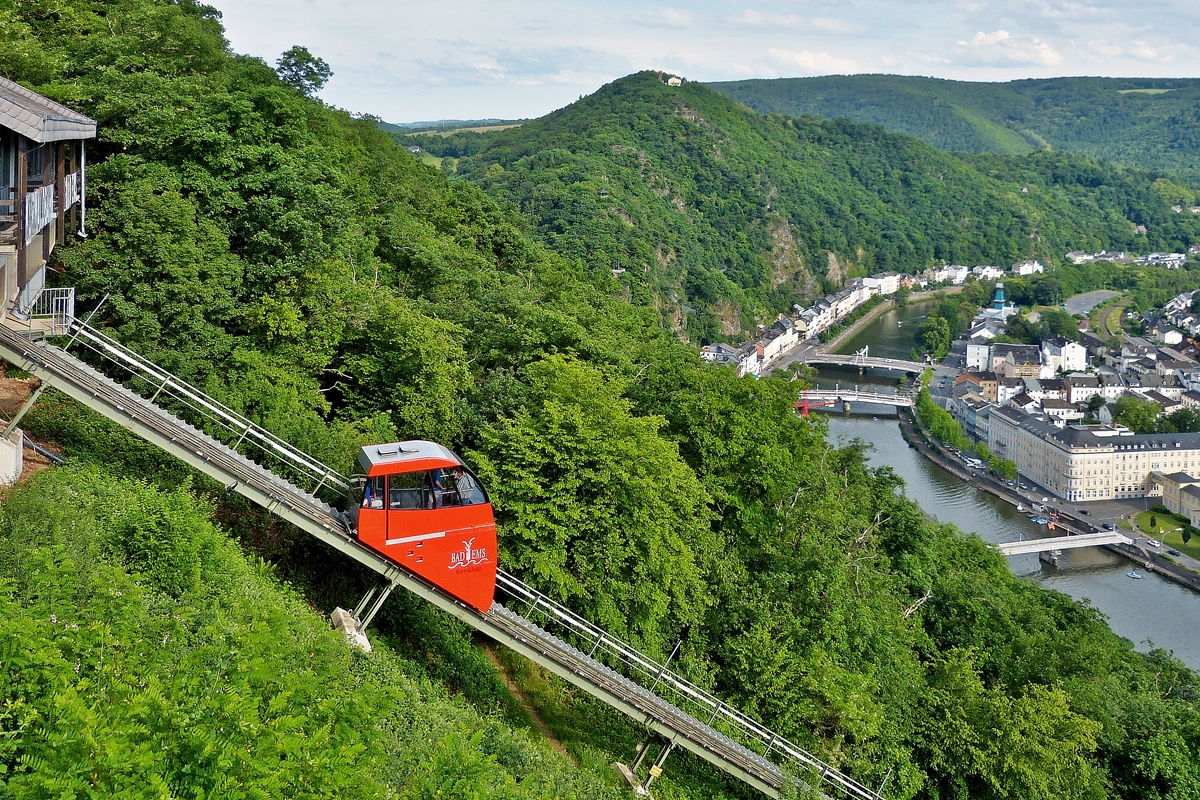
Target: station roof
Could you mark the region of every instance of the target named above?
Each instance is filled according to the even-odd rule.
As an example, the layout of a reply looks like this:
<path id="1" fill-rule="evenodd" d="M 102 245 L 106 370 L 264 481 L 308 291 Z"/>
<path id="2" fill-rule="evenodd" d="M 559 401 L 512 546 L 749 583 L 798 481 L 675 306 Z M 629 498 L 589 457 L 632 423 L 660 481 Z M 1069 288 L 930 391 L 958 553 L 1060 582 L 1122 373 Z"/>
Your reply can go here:
<path id="1" fill-rule="evenodd" d="M 95 138 L 96 134 L 96 122 L 17 83 L 0 77 L 0 127 L 7 128 L 38 143 Z"/>
<path id="2" fill-rule="evenodd" d="M 378 474 L 380 467 L 394 467 L 421 462 L 448 462 L 452 464 L 462 464 L 461 460 L 451 451 L 442 445 L 433 442 L 421 440 L 413 440 L 403 442 L 372 445 L 361 448 L 357 462 L 362 473 L 368 474 L 374 471 Z M 429 468 L 439 466 L 432 463 Z"/>

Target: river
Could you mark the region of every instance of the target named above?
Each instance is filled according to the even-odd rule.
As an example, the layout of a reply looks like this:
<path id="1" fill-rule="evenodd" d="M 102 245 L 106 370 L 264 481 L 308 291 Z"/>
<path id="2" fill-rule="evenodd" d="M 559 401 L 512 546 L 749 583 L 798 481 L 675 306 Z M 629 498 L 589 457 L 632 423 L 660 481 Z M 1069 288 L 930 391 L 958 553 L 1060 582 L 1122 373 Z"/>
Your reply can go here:
<path id="1" fill-rule="evenodd" d="M 1200 670 L 1200 596 L 1144 570 L 1142 580 L 1132 580 L 1125 575 L 1132 567 L 1128 561 L 1101 550 L 1088 548 L 1065 551 L 1057 568 L 1041 563 L 1036 555 L 1009 557 L 1008 561 L 1015 574 L 1037 580 L 1043 586 L 1089 602 L 1107 617 L 1115 633 L 1132 641 L 1142 652 L 1154 647 L 1167 648 L 1191 668 Z M 993 542 L 1047 536 L 1046 529 L 1031 522 L 1007 503 L 967 485 L 920 456 L 902 438 L 894 415 L 880 409 L 876 416 L 827 414 L 829 439 L 834 442 L 860 439 L 873 445 L 867 456 L 873 465 L 889 465 L 906 481 L 905 492 L 929 515 Z M 841 348 L 845 353 L 869 344 L 871 356 L 905 358 L 913 345 L 920 317 L 928 311 L 928 303 L 888 311 Z M 896 381 L 832 369 L 820 375 L 819 384 L 892 384 Z"/>

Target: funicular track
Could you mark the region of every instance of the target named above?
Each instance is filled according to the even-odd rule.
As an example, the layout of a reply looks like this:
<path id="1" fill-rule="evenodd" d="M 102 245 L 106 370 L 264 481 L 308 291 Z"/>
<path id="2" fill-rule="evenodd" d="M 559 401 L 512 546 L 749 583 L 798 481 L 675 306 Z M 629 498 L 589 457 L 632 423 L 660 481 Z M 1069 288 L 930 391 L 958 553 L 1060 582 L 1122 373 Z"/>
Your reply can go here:
<path id="1" fill-rule="evenodd" d="M 33 341 L 0 324 L 0 357 L 41 378 L 43 386 L 52 387 L 122 426 L 376 572 L 382 579 L 381 590 L 361 603 L 373 602 L 372 615 L 394 587 L 401 586 L 526 657 L 659 734 L 670 746 L 679 745 L 769 796 L 777 798 L 788 783 L 815 787 L 823 798 L 882 800 L 881 795 L 847 776 L 627 644 L 611 636 L 511 575 L 499 571 L 496 590 L 508 603 L 495 602 L 487 613 L 481 613 L 357 543 L 343 515 L 317 495 L 345 493 L 349 480 L 78 319 L 72 321 L 68 345 L 85 348 L 149 397 L 115 380 L 59 347 Z M 247 451 L 276 468 L 269 469 L 238 451 Z"/>

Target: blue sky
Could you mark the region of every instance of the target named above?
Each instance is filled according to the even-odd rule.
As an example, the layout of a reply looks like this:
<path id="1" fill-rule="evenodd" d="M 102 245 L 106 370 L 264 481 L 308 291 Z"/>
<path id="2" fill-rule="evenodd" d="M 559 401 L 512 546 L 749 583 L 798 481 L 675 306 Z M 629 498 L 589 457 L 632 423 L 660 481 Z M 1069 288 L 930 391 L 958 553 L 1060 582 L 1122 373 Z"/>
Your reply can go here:
<path id="1" fill-rule="evenodd" d="M 439 0 L 419 3 L 403 0 L 217 0 L 233 49 L 272 62 L 292 44 L 302 44 L 329 62 L 336 74 L 320 96 L 333 105 L 399 122 L 448 118 L 539 117 L 618 77 L 647 68 L 668 70 L 698 81 L 882 72 L 987 81 L 1070 75 L 1200 77 L 1200 4 L 1192 0 L 1009 0 L 841 0 L 718 0 L 669 4 L 615 0 Z"/>

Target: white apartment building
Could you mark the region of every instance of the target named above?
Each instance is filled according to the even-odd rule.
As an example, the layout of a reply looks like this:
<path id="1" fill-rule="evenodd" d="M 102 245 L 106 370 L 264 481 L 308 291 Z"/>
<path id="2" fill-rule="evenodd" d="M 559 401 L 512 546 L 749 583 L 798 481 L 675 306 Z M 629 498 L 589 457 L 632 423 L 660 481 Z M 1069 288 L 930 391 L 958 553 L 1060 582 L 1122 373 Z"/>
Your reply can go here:
<path id="1" fill-rule="evenodd" d="M 886 296 L 894 294 L 899 291 L 901 280 L 901 276 L 897 273 L 881 273 L 862 279 L 864 286 L 870 288 L 874 293 Z"/>
<path id="2" fill-rule="evenodd" d="M 1120 426 L 1066 424 L 1062 427 L 1013 407 L 996 407 L 990 413 L 988 444 L 993 453 L 1016 463 L 1019 473 L 1065 500 L 1075 502 L 1146 497 L 1161 494 L 1161 484 L 1150 475 L 1154 472 L 1169 473 L 1184 471 L 1194 474 L 1200 473 L 1200 434 L 1156 434 L 1136 435 Z"/>
<path id="3" fill-rule="evenodd" d="M 983 341 L 978 342 L 968 342 L 966 350 L 966 363 L 967 371 L 984 371 L 990 369 L 991 351 L 991 346 Z"/>
<path id="4" fill-rule="evenodd" d="M 1055 374 L 1060 370 L 1064 372 L 1080 371 L 1087 368 L 1087 350 L 1081 344 L 1068 340 L 1063 337 L 1052 337 L 1042 342 L 1042 363 L 1049 368 L 1051 375 Z"/>
<path id="5" fill-rule="evenodd" d="M 1005 271 L 999 267 L 988 265 L 980 265 L 975 267 L 971 271 L 978 280 L 997 280 L 1001 278 L 1005 275 Z"/>
<path id="6" fill-rule="evenodd" d="M 1025 276 L 1044 272 L 1044 266 L 1038 260 L 1027 260 L 1012 265 L 1011 272 L 1018 276 Z"/>

